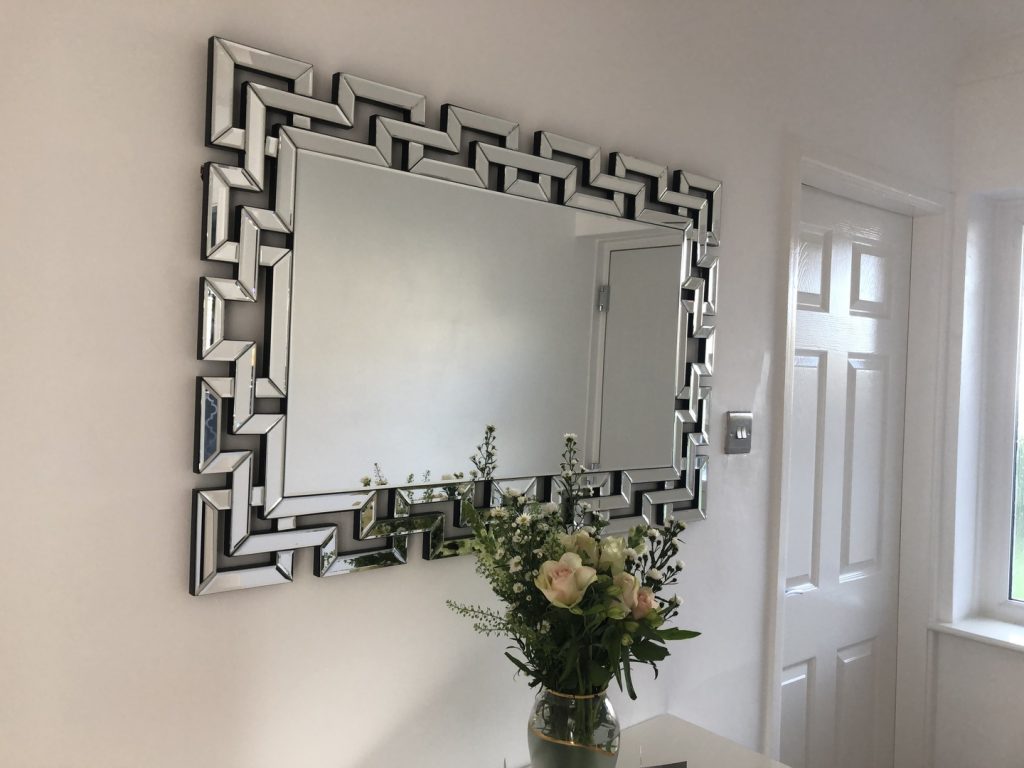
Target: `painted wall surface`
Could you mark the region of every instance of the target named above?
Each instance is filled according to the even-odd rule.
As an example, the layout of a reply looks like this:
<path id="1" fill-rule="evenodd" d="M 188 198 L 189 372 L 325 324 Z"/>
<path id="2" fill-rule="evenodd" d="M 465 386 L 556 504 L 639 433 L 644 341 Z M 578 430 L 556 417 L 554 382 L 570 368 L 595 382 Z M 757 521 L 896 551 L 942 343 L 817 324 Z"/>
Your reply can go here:
<path id="1" fill-rule="evenodd" d="M 936 656 L 936 716 L 934 763 L 935 768 L 958 768 L 964 766 L 990 766 L 994 768 L 1013 768 L 1019 766 L 1024 749 L 1024 733 L 1020 727 L 1020 705 L 1021 691 L 1024 686 L 1024 660 L 1019 650 L 1011 650 L 949 635 L 941 635 Z"/>
<path id="2" fill-rule="evenodd" d="M 1024 190 L 1024 143 L 1020 139 L 1020 127 L 1024 122 L 1024 33 L 974 50 L 966 56 L 960 68 L 956 93 L 954 179 L 956 192 L 964 194 L 990 194 Z"/>
<path id="3" fill-rule="evenodd" d="M 213 156 L 202 144 L 207 37 L 216 34 L 314 62 L 321 96 L 337 70 L 427 93 L 431 122 L 446 101 L 521 120 L 525 137 L 540 127 L 725 180 L 725 194 L 709 519 L 687 532 L 684 622 L 705 636 L 678 649 L 656 685 L 644 679 L 638 704 L 615 698 L 626 724 L 668 710 L 753 747 L 758 741 L 762 695 L 768 531 L 776 464 L 770 449 L 780 380 L 787 226 L 783 202 L 783 147 L 791 134 L 941 188 L 950 184 L 953 53 L 921 4 L 882 1 L 692 2 L 398 2 L 391 0 L 72 3 L 41 1 L 8 9 L 0 33 L 2 167 L 3 278 L 0 282 L 0 365 L 5 411 L 0 441 L 4 505 L 0 567 L 0 764 L 7 766 L 489 766 L 526 761 L 523 725 L 532 697 L 502 658 L 503 643 L 479 638 L 442 606 L 445 599 L 488 600 L 468 560 L 426 563 L 320 581 L 302 556 L 292 585 L 198 599 L 187 595 L 194 377 L 205 369 L 195 362 L 201 163 Z M 756 445 L 750 456 L 721 456 L 722 412 L 748 408 L 755 412 Z"/>
<path id="4" fill-rule="evenodd" d="M 963 221 L 970 218 L 973 228 L 979 230 L 973 244 L 969 236 L 967 245 L 968 267 L 983 268 L 978 262 L 987 250 L 980 230 L 993 219 L 985 214 L 992 202 L 981 203 L 976 196 L 1021 197 L 1024 192 L 1024 144 L 1019 126 L 1024 125 L 1024 36 L 1017 36 L 976 50 L 964 60 L 956 93 L 954 182 Z M 934 727 L 934 765 L 938 768 L 951 768 L 967 765 L 1018 767 L 1024 748 L 1024 735 L 1020 730 L 1019 703 L 1024 684 L 1024 657 L 1021 652 L 949 635 L 937 634 L 935 644 Z M 957 510 L 956 535 L 959 549 L 969 549 L 957 563 L 952 615 L 941 618 L 954 620 L 973 609 L 972 578 L 977 572 L 974 559 L 984 562 L 987 552 L 973 537 L 976 531 L 974 511 L 969 503 Z M 992 445 L 979 446 L 984 461 L 984 451 L 997 449 Z M 976 290 L 978 280 L 968 281 L 968 291 Z"/>

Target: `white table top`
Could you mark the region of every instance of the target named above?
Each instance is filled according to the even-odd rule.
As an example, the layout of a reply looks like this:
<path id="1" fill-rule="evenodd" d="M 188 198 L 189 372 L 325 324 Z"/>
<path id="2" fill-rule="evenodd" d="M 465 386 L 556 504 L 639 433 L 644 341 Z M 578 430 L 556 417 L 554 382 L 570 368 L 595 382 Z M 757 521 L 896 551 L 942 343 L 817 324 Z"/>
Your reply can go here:
<path id="1" fill-rule="evenodd" d="M 669 714 L 664 714 L 623 730 L 618 768 L 638 768 L 687 760 L 687 768 L 787 768 L 783 765 L 719 735 Z"/>
<path id="2" fill-rule="evenodd" d="M 783 764 L 748 749 L 728 739 L 670 714 L 664 714 L 632 726 L 623 730 L 617 768 L 646 768 L 685 760 L 688 768 L 787 768 Z"/>

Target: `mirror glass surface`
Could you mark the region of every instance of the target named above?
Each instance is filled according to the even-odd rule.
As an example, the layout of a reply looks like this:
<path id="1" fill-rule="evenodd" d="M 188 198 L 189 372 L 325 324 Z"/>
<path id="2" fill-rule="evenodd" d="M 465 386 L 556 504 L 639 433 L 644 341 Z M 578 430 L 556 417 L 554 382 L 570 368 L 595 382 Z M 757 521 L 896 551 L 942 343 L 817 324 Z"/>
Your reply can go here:
<path id="1" fill-rule="evenodd" d="M 682 248 L 682 232 L 429 179 L 315 153 L 299 153 L 295 194 L 294 259 L 284 494 L 292 496 L 356 490 L 377 462 L 391 484 L 404 485 L 408 475 L 469 472 L 469 458 L 488 423 L 498 428 L 500 477 L 521 477 L 557 473 L 563 433 L 578 433 L 586 461 L 606 470 L 671 466 Z M 597 312 L 599 290 L 612 273 L 608 312 Z"/>

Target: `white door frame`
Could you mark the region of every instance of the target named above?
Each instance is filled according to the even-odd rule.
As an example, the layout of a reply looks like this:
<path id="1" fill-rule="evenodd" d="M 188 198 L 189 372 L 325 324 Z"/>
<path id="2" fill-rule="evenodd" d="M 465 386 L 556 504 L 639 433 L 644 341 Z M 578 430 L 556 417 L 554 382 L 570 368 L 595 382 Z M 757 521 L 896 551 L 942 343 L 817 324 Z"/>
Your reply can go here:
<path id="1" fill-rule="evenodd" d="M 930 760 L 932 655 L 928 625 L 934 614 L 937 540 L 933 511 L 941 498 L 941 465 L 944 453 L 945 429 L 939 415 L 945 395 L 939 373 L 946 371 L 951 260 L 953 195 L 792 137 L 787 141 L 784 201 L 788 202 L 788 223 L 783 228 L 788 269 L 782 271 L 780 292 L 786 299 L 776 356 L 784 372 L 773 415 L 779 419 L 773 443 L 773 514 L 769 526 L 768 581 L 762 751 L 777 758 L 780 751 L 782 658 L 788 494 L 786 471 L 792 446 L 789 425 L 792 408 L 801 188 L 805 184 L 833 194 L 913 218 L 907 391 L 915 394 L 906 407 L 900 555 L 896 724 L 896 768 L 926 768 Z"/>

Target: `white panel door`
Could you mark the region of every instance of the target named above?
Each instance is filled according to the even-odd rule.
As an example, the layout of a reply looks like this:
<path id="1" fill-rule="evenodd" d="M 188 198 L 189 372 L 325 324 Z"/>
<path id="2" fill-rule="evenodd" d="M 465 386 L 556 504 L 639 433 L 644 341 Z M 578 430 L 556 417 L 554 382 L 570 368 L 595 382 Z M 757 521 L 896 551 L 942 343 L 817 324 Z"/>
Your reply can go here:
<path id="1" fill-rule="evenodd" d="M 781 761 L 796 768 L 889 768 L 893 765 L 896 674 L 896 641 L 901 487 L 912 220 L 908 218 L 805 187 L 802 192 L 792 411 L 788 417 L 791 449 L 785 470 L 788 476 L 783 658 Z"/>

